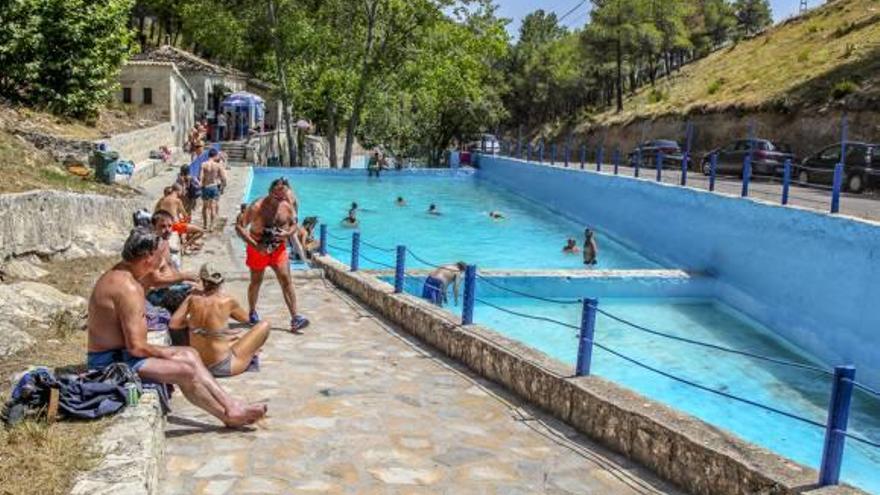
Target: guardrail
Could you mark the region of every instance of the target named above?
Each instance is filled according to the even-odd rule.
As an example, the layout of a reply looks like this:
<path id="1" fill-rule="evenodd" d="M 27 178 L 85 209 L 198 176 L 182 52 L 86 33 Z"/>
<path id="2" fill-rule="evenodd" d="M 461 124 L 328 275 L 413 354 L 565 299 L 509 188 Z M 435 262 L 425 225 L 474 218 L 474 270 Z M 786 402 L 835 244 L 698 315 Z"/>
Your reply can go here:
<path id="1" fill-rule="evenodd" d="M 850 407 L 854 388 L 880 401 L 880 392 L 855 380 L 855 366 L 843 365 L 828 369 L 806 363 L 792 361 L 679 336 L 670 332 L 649 328 L 602 309 L 596 298 L 566 299 L 548 298 L 508 287 L 479 275 L 476 265 L 468 264 L 465 271 L 461 318 L 463 326 L 473 324 L 475 304 L 478 303 L 518 318 L 553 324 L 576 332 L 578 350 L 575 371 L 576 376 L 591 375 L 594 346 L 631 364 L 684 385 L 825 430 L 818 484 L 824 486 L 839 484 L 846 440 L 852 440 L 880 450 L 880 443 L 847 431 Z M 766 404 L 710 387 L 650 365 L 595 340 L 596 321 L 598 313 L 637 331 L 718 352 L 741 355 L 778 365 L 822 374 L 832 378 L 827 418 L 824 423 Z M 319 253 L 325 256 L 328 247 L 350 255 L 350 271 L 359 271 L 361 258 L 380 267 L 394 270 L 394 293 L 402 293 L 407 275 L 405 269 L 407 255 L 426 266 L 437 268 L 442 267 L 425 259 L 403 245 L 385 247 L 364 241 L 358 231 L 351 232 L 350 248 L 329 243 L 329 239 L 346 242 L 349 238 L 329 233 L 326 224 L 321 224 Z M 579 325 L 550 318 L 516 311 L 476 297 L 478 281 L 515 295 L 553 304 L 582 306 Z M 364 255 L 362 246 L 395 258 L 393 265 Z"/>

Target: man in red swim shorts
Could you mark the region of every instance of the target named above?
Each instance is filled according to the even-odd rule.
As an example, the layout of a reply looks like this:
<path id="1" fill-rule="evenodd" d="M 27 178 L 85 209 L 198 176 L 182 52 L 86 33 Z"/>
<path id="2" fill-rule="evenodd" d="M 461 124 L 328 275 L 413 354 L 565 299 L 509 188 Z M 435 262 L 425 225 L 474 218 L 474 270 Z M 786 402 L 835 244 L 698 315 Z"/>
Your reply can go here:
<path id="1" fill-rule="evenodd" d="M 250 270 L 250 283 L 248 289 L 249 317 L 252 324 L 260 320 L 256 307 L 265 269 L 269 266 L 274 271 L 281 287 L 283 296 L 291 316 L 290 331 L 297 333 L 309 324 L 309 320 L 297 312 L 297 302 L 290 272 L 287 242 L 297 230 L 296 211 L 291 199 L 289 184 L 285 178 L 278 178 L 271 183 L 268 195 L 255 201 L 239 216 L 236 226 L 237 233 L 247 243 L 246 252 L 246 264 Z"/>

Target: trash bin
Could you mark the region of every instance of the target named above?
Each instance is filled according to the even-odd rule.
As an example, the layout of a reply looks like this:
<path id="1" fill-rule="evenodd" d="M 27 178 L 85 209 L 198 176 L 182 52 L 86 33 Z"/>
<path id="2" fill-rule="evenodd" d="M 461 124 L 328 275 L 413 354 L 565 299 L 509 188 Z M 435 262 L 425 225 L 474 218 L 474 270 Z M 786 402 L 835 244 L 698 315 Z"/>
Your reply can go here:
<path id="1" fill-rule="evenodd" d="M 95 178 L 99 181 L 106 184 L 111 184 L 115 182 L 116 169 L 116 162 L 119 158 L 119 153 L 112 151 L 107 151 L 95 150 L 93 153 L 91 163 L 95 171 Z"/>

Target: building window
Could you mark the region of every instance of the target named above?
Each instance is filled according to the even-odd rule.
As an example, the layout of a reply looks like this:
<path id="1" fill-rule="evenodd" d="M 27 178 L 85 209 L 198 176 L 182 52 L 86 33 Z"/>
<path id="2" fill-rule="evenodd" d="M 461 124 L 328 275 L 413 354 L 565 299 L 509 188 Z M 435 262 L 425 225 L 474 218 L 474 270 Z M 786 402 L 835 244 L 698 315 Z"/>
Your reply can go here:
<path id="1" fill-rule="evenodd" d="M 150 88 L 143 88 L 143 98 L 142 103 L 145 105 L 150 105 L 153 103 L 152 94 L 152 89 Z"/>
<path id="2" fill-rule="evenodd" d="M 129 87 L 125 87 L 121 90 L 123 91 L 122 97 L 123 103 L 129 104 L 132 103 L 132 95 L 131 88 Z"/>

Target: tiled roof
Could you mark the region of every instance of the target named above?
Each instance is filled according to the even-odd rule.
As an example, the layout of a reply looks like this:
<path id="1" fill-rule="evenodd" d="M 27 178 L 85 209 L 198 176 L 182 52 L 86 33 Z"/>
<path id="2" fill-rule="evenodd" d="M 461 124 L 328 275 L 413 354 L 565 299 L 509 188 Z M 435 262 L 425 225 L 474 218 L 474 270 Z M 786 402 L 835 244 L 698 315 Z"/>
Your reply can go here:
<path id="1" fill-rule="evenodd" d="M 164 45 L 159 47 L 133 56 L 132 61 L 173 62 L 181 69 L 186 70 L 201 71 L 219 75 L 227 75 L 236 77 L 247 78 L 247 74 L 234 68 L 221 66 L 181 49 L 168 45 Z"/>

